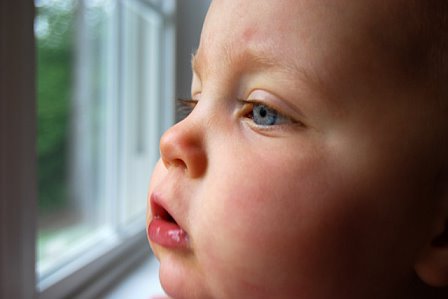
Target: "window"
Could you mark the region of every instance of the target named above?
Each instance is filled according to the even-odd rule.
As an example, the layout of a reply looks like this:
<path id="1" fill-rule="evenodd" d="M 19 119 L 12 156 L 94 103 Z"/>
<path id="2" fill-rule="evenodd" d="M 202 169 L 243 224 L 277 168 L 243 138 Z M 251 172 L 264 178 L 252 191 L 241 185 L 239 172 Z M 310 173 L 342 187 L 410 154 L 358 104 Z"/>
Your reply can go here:
<path id="1" fill-rule="evenodd" d="M 37 235 L 36 264 L 38 288 L 42 298 L 60 298 L 62 290 L 78 291 L 72 282 L 70 288 L 57 286 L 70 280 L 85 283 L 104 263 L 121 255 L 135 244 L 146 243 L 144 231 L 146 199 L 142 194 L 146 194 L 151 170 L 159 156 L 158 143 L 161 134 L 173 121 L 174 84 L 174 23 L 175 1 L 123 0 L 36 0 L 35 30 L 37 54 L 38 149 L 39 223 Z"/>

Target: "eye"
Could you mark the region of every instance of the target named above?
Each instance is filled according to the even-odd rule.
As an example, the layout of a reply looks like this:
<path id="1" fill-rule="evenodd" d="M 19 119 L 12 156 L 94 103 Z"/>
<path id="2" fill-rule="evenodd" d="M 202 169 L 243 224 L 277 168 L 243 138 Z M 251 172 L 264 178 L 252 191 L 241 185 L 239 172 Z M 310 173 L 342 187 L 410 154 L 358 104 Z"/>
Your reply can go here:
<path id="1" fill-rule="evenodd" d="M 263 127 L 278 125 L 290 123 L 294 123 L 294 121 L 278 112 L 278 111 L 264 104 L 258 103 L 245 103 L 245 108 L 243 109 L 247 112 L 244 117 L 250 118 L 255 125 Z"/>
<path id="2" fill-rule="evenodd" d="M 266 106 L 261 104 L 255 104 L 254 106 L 253 104 L 252 114 L 252 118 L 255 124 L 264 126 L 268 126 L 276 124 L 278 116 L 278 115 L 277 111 Z"/>

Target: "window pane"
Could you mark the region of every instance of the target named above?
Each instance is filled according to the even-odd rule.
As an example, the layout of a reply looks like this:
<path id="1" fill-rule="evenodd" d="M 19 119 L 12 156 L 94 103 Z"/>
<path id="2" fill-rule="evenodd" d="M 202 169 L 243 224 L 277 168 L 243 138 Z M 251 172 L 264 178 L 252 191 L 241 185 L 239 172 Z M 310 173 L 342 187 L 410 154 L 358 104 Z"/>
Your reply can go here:
<path id="1" fill-rule="evenodd" d="M 122 78 L 123 90 L 123 95 L 126 99 L 126 120 L 123 131 L 126 132 L 123 150 L 125 163 L 122 177 L 125 201 L 122 218 L 124 223 L 128 223 L 138 218 L 144 220 L 144 210 L 142 210 L 142 195 L 146 193 L 151 169 L 155 163 L 158 156 L 158 141 L 159 137 L 161 108 L 159 104 L 161 100 L 161 79 L 162 73 L 161 66 L 162 54 L 160 50 L 162 46 L 161 39 L 163 21 L 162 16 L 153 11 L 142 2 L 126 1 L 122 9 L 123 24 L 123 74 Z"/>
<path id="2" fill-rule="evenodd" d="M 37 43 L 38 123 L 39 221 L 37 255 L 38 288 L 42 290 L 77 269 L 89 264 L 93 260 L 140 232 L 144 236 L 147 185 L 149 181 L 150 171 L 159 157 L 158 142 L 163 130 L 172 123 L 173 115 L 174 70 L 174 1 L 119 0 L 36 0 L 37 14 L 35 22 L 35 31 Z"/>
<path id="3" fill-rule="evenodd" d="M 112 222 L 108 218 L 111 202 L 105 200 L 104 188 L 106 180 L 105 169 L 107 153 L 105 130 L 108 106 L 114 103 L 108 103 L 107 92 L 110 82 L 108 75 L 109 67 L 108 32 L 112 9 L 107 1 L 91 1 L 85 5 L 81 2 L 65 0 L 36 1 L 37 11 L 35 27 L 37 44 L 38 120 L 38 169 L 39 191 L 39 220 L 37 253 L 38 273 L 41 278 L 71 260 L 92 243 L 110 234 Z"/>

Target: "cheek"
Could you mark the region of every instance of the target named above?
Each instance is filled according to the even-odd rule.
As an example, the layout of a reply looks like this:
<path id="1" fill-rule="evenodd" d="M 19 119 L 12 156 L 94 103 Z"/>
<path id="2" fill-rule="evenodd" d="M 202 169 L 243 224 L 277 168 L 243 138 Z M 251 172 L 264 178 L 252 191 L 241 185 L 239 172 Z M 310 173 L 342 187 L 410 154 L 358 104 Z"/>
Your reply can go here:
<path id="1" fill-rule="evenodd" d="M 249 294 L 277 292 L 294 292 L 310 296 L 316 292 L 346 289 L 353 290 L 353 283 L 358 284 L 360 292 L 368 287 L 369 281 L 384 281 L 388 277 L 399 277 L 409 272 L 415 248 L 401 254 L 413 228 L 408 226 L 413 216 L 405 211 L 411 206 L 396 198 L 403 194 L 391 192 L 391 188 L 377 189 L 374 181 L 354 175 L 343 167 L 330 167 L 327 162 L 310 154 L 306 160 L 291 162 L 285 156 L 267 159 L 244 160 L 248 163 L 239 163 L 239 172 L 231 171 L 232 164 L 220 165 L 222 172 L 233 174 L 210 179 L 203 192 L 201 207 L 196 209 L 197 229 L 196 233 L 201 236 L 198 242 L 198 258 L 206 269 L 214 269 L 210 284 L 222 288 L 228 282 L 228 289 L 234 289 L 238 283 Z M 387 182 L 378 179 L 378 185 L 387 186 Z M 338 173 L 329 173 L 327 169 L 339 169 Z M 263 161 L 263 166 L 254 166 L 256 161 Z M 328 287 L 319 288 L 323 283 Z"/>
<path id="2" fill-rule="evenodd" d="M 322 256 L 326 254 L 320 247 L 326 248 L 325 243 L 327 239 L 325 225 L 332 219 L 327 219 L 328 209 L 317 202 L 323 192 L 314 190 L 320 186 L 320 175 L 316 169 L 322 169 L 319 160 L 298 161 L 296 168 L 283 157 L 275 157 L 271 155 L 272 163 L 265 159 L 245 159 L 245 163 L 240 163 L 238 172 L 233 171 L 231 175 L 222 177 L 208 184 L 201 197 L 208 198 L 201 203 L 201 213 L 196 215 L 198 220 L 197 233 L 201 236 L 198 247 L 202 249 L 198 254 L 198 259 L 203 259 L 207 269 L 214 269 L 218 276 L 216 285 L 233 278 L 228 288 L 235 287 L 235 281 L 239 281 L 244 288 L 253 292 L 267 293 L 284 288 L 296 289 L 298 279 L 303 281 L 322 260 Z M 264 161 L 261 166 L 257 166 L 256 161 Z M 232 166 L 227 163 L 221 169 Z M 270 286 L 271 290 L 267 290 L 265 286 Z M 334 210 L 336 217 L 338 212 Z"/>

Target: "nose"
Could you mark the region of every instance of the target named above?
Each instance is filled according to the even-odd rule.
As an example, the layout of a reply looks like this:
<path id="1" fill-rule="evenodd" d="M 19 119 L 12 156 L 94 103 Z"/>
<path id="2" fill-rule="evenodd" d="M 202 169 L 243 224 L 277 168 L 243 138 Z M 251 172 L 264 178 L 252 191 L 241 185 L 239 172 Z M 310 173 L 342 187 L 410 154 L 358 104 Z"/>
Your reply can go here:
<path id="1" fill-rule="evenodd" d="M 166 168 L 180 167 L 192 178 L 197 178 L 201 176 L 205 173 L 207 165 L 207 157 L 204 145 L 204 139 L 205 135 L 203 131 L 204 128 L 200 122 L 187 117 L 187 118 L 173 126 L 164 133 L 160 141 L 160 146 L 161 158 Z"/>

